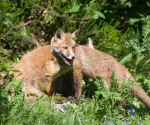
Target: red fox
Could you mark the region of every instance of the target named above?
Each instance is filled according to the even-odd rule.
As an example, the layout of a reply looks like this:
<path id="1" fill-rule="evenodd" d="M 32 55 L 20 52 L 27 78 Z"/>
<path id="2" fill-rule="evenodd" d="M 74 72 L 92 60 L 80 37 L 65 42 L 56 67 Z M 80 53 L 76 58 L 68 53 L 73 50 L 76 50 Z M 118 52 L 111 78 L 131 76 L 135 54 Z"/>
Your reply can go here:
<path id="1" fill-rule="evenodd" d="M 132 80 L 134 82 L 136 81 L 126 68 L 122 65 L 113 57 L 105 53 L 94 49 L 94 48 L 89 38 L 89 42 L 88 47 L 80 45 L 77 45 L 75 48 L 75 58 L 73 62 L 73 70 L 76 83 L 75 90 L 75 96 L 78 100 L 81 96 L 82 92 L 82 76 L 83 74 L 89 77 L 96 78 L 100 78 L 104 79 L 104 82 L 107 89 L 110 90 L 110 79 L 113 72 L 115 72 L 117 80 L 120 82 L 122 82 L 126 79 Z M 133 93 L 150 109 L 150 98 L 145 92 L 139 85 L 135 85 L 129 90 Z"/>
<path id="2" fill-rule="evenodd" d="M 129 73 L 127 69 L 111 56 L 103 52 L 94 49 L 90 39 L 89 40 L 89 44 L 87 45 L 88 47 L 80 45 L 75 46 L 75 48 L 72 44 L 72 50 L 74 50 L 76 55 L 68 56 L 68 58 L 64 57 L 66 55 L 61 52 L 65 50 L 69 51 L 68 46 L 63 45 L 65 44 L 60 44 L 62 39 L 67 38 L 69 37 L 65 36 L 67 35 L 71 36 L 68 38 L 72 40 L 74 39 L 70 38 L 71 37 L 75 37 L 76 31 L 71 35 L 71 34 L 65 34 L 61 31 L 58 32 L 56 32 L 55 37 L 52 38 L 51 43 L 52 47 L 48 45 L 37 49 L 24 56 L 23 57 L 19 63 L 15 65 L 15 69 L 22 71 L 16 76 L 20 77 L 25 80 L 25 83 L 23 89 L 25 93 L 34 93 L 40 96 L 40 95 L 44 93 L 40 90 L 41 86 L 47 91 L 46 94 L 50 95 L 56 92 L 65 93 L 67 92 L 68 95 L 72 95 L 72 93 L 74 85 L 72 77 L 73 77 L 72 70 L 71 71 L 72 65 L 72 60 L 67 60 L 75 57 L 74 61 L 73 62 L 73 71 L 75 79 L 76 84 L 75 85 L 75 96 L 76 98 L 80 98 L 82 93 L 82 74 L 92 77 L 103 78 L 105 81 L 105 85 L 108 90 L 110 89 L 110 78 L 112 73 L 115 72 L 117 80 L 121 82 L 122 81 L 126 79 L 131 79 L 129 80 L 135 81 L 131 74 Z M 141 101 L 145 103 L 148 108 L 150 108 L 150 98 L 140 86 L 137 85 L 133 87 L 132 86 L 131 90 Z M 59 78 L 60 72 L 61 71 L 66 74 L 60 77 Z M 50 49 L 52 53 L 54 50 L 54 56 L 50 53 Z M 65 69 L 66 67 L 67 71 L 60 69 Z M 64 62 L 69 65 L 64 65 Z M 68 89 L 66 92 L 66 85 Z M 71 72 L 67 72 L 69 69 Z M 60 46 L 55 46 L 58 44 Z M 62 57 L 64 61 L 61 60 Z M 59 74 L 58 72 L 57 74 L 58 70 L 59 69 Z M 51 73 L 52 71 L 52 75 L 50 75 Z"/>
<path id="3" fill-rule="evenodd" d="M 74 53 L 74 48 L 76 44 L 74 40 L 78 32 L 78 30 L 72 33 L 65 33 L 60 29 L 58 30 L 57 30 L 54 36 L 51 40 L 51 46 L 49 45 L 44 46 L 36 49 L 23 56 L 18 64 L 12 65 L 12 69 L 18 70 L 21 71 L 16 73 L 13 75 L 17 78 L 24 80 L 24 84 L 23 89 L 22 89 L 25 94 L 26 95 L 30 93 L 33 93 L 39 96 L 43 95 L 45 93 L 50 96 L 51 95 L 56 92 L 61 94 L 66 94 L 66 92 L 68 96 L 71 96 L 74 88 L 74 84 L 72 67 L 73 59 L 75 58 Z M 69 91 L 64 92 L 65 90 L 64 85 L 58 85 L 61 84 L 66 84 L 66 83 L 65 79 L 69 79 L 69 84 L 67 84 L 67 87 L 69 87 Z M 68 75 L 65 75 L 61 77 L 60 76 L 65 73 Z M 33 100 L 32 98 L 31 96 L 31 100 Z M 60 78 L 58 79 L 59 76 Z M 62 92 L 63 89 L 63 93 Z"/>

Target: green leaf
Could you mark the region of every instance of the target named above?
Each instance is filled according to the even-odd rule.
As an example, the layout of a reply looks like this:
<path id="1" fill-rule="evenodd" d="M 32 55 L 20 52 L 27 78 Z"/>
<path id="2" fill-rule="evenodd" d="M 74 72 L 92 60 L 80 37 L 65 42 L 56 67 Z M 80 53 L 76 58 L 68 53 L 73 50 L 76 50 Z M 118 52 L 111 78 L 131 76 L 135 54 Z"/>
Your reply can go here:
<path id="1" fill-rule="evenodd" d="M 125 64 L 125 62 L 126 62 L 132 58 L 133 56 L 134 55 L 141 51 L 141 48 L 136 48 L 136 51 L 132 52 L 123 58 L 120 62 L 121 64 Z"/>
<path id="2" fill-rule="evenodd" d="M 127 2 L 126 1 L 126 6 L 127 6 L 131 8 L 132 6 L 132 5 L 131 1 Z"/>
<path id="3" fill-rule="evenodd" d="M 10 25 L 9 21 L 6 20 L 1 23 L 5 25 Z"/>
<path id="4" fill-rule="evenodd" d="M 9 67 L 10 63 L 8 62 L 4 64 L 2 68 L 2 71 L 7 71 Z"/>
<path id="5" fill-rule="evenodd" d="M 128 22 L 133 23 L 140 21 L 141 19 L 134 18 L 130 18 Z"/>
<path id="6" fill-rule="evenodd" d="M 6 10 L 9 6 L 8 2 L 4 1 L 0 1 L 0 10 Z"/>
<path id="7" fill-rule="evenodd" d="M 65 8 L 59 8 L 59 10 L 62 14 L 63 13 L 65 12 Z"/>
<path id="8" fill-rule="evenodd" d="M 125 62 L 126 62 L 131 59 L 131 58 L 133 55 L 132 51 L 131 53 L 124 57 L 120 62 L 121 64 L 125 64 Z"/>
<path id="9" fill-rule="evenodd" d="M 93 19 L 98 19 L 100 17 L 104 19 L 106 18 L 103 13 L 99 12 L 100 11 L 95 11 L 94 14 Z"/>
<path id="10" fill-rule="evenodd" d="M 79 11 L 80 7 L 80 5 L 76 4 L 74 4 L 72 8 L 64 12 L 66 12 L 71 13 Z"/>
<path id="11" fill-rule="evenodd" d="M 14 87 L 13 88 L 18 86 L 18 87 L 24 82 L 22 80 L 18 79 L 12 79 L 14 80 L 10 82 L 10 87 Z"/>

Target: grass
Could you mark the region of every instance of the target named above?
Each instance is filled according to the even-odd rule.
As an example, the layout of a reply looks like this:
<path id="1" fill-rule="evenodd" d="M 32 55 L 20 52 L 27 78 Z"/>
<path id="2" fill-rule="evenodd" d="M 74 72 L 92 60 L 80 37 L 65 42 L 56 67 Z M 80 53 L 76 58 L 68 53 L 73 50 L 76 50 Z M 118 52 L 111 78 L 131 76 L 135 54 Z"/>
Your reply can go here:
<path id="1" fill-rule="evenodd" d="M 82 97 L 78 104 L 74 105 L 73 101 L 69 106 L 65 111 L 66 112 L 62 112 L 58 109 L 53 108 L 53 103 L 56 102 L 65 102 L 63 101 L 62 101 L 60 95 L 55 95 L 48 99 L 42 97 L 35 103 L 30 103 L 28 102 L 24 99 L 23 92 L 19 90 L 21 90 L 21 83 L 14 89 L 16 90 L 15 95 L 10 102 L 5 100 L 7 99 L 7 94 L 5 90 L 3 89 L 1 93 L 1 97 L 3 95 L 3 99 L 2 98 L 0 99 L 4 100 L 6 101 L 4 103 L 2 102 L 3 112 L 1 112 L 1 125 L 13 125 L 11 124 L 18 125 L 73 125 L 130 125 L 145 125 L 149 123 L 148 121 L 150 120 L 149 113 L 146 107 L 134 97 L 134 96 L 127 92 L 125 98 L 121 98 L 122 94 L 124 94 L 123 90 L 119 95 L 117 92 L 120 89 L 117 82 L 113 85 L 112 90 L 111 92 L 107 92 L 107 91 L 104 87 L 101 80 L 95 79 L 97 80 L 93 80 L 93 84 L 95 84 L 95 86 L 98 86 L 96 91 L 94 93 L 90 99 L 86 97 L 86 95 Z M 118 107 L 125 102 L 126 108 L 127 109 L 119 109 Z M 126 82 L 125 84 L 125 88 L 129 87 L 128 86 Z M 139 104 L 137 108 L 135 104 Z M 124 89 L 125 91 L 128 89 Z M 131 85 L 129 82 L 128 83 Z"/>

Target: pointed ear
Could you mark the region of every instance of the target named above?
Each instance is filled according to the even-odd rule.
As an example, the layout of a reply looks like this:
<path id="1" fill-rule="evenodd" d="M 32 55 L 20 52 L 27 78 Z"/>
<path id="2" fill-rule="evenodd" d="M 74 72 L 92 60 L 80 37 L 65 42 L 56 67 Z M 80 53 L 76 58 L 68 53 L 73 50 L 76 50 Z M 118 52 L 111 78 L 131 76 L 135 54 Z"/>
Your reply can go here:
<path id="1" fill-rule="evenodd" d="M 92 38 L 88 38 L 86 46 L 88 46 L 90 48 L 95 49 L 93 45 L 93 43 L 91 39 Z"/>
<path id="2" fill-rule="evenodd" d="M 60 29 L 58 29 L 55 34 L 54 39 L 55 40 L 62 39 L 63 38 L 65 33 Z"/>
<path id="3" fill-rule="evenodd" d="M 53 53 L 53 49 L 52 46 L 53 48 L 54 36 L 51 40 L 51 44 L 49 45 L 51 45 L 50 52 Z"/>
<path id="4" fill-rule="evenodd" d="M 73 39 L 76 39 L 76 37 L 78 33 L 80 30 L 79 28 L 78 30 L 74 31 L 71 35 L 72 40 Z"/>

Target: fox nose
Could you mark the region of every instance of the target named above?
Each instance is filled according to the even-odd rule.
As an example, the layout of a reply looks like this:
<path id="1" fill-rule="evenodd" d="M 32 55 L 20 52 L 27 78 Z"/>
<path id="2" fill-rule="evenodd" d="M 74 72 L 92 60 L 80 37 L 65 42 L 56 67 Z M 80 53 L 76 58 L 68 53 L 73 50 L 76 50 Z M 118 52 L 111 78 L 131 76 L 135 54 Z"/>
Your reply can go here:
<path id="1" fill-rule="evenodd" d="M 72 59 L 75 59 L 75 56 L 72 56 Z"/>

